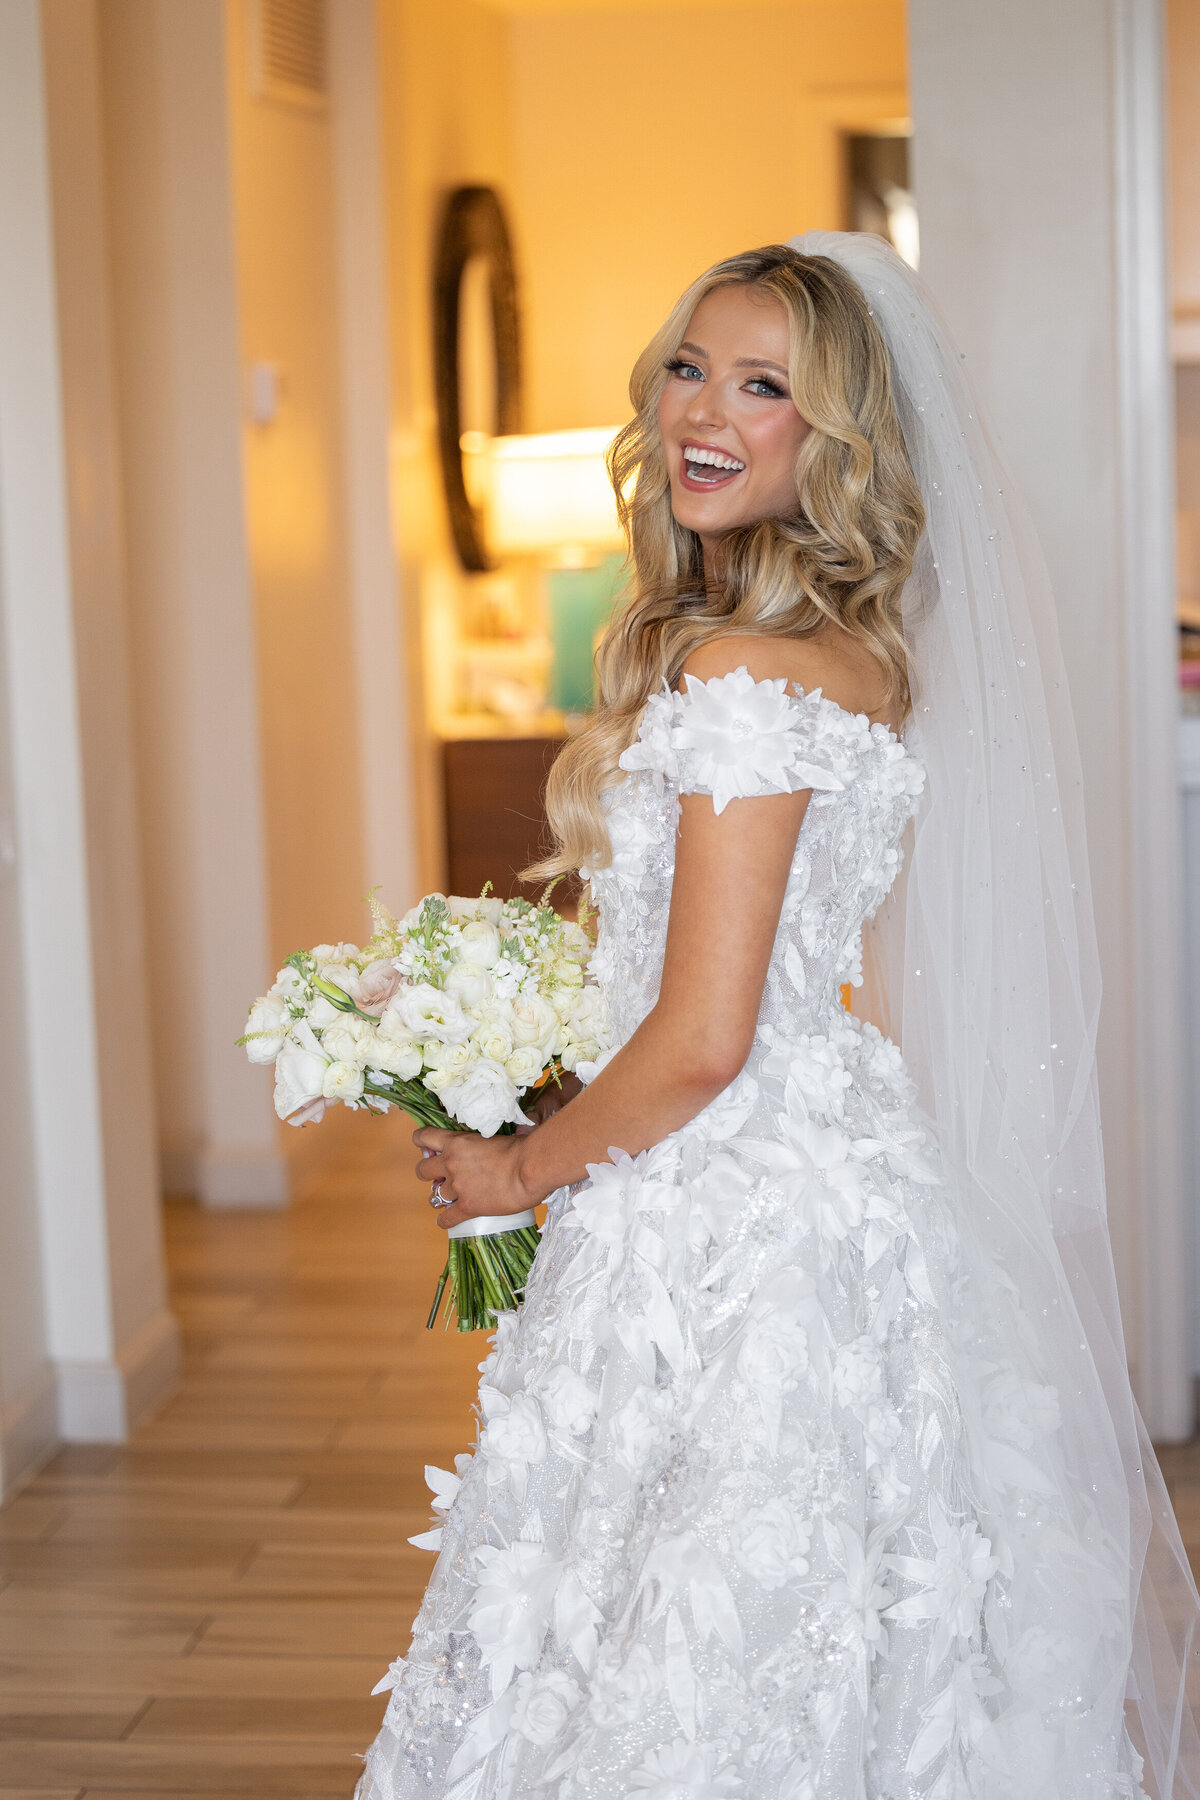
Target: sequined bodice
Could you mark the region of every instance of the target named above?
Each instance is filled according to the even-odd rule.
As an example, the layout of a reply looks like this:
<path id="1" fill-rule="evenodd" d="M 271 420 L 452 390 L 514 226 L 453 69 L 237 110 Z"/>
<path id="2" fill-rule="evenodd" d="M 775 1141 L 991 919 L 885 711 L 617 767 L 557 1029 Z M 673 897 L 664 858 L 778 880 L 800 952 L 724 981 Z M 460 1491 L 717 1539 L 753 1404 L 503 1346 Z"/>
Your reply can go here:
<path id="1" fill-rule="evenodd" d="M 686 793 L 710 793 L 719 813 L 732 798 L 813 789 L 795 849 L 759 1018 L 759 1039 L 823 1030 L 840 1007 L 839 988 L 861 982 L 861 930 L 891 888 L 900 866 L 900 840 L 923 786 L 923 769 L 887 727 L 850 714 L 817 691 L 788 693 L 785 680 L 754 682 L 743 669 L 704 684 L 690 679 L 684 693 L 658 693 L 645 708 L 636 742 L 620 758 L 626 778 L 608 791 L 605 804 L 613 855 L 607 867 L 586 871 L 600 915 L 599 941 L 592 967 L 607 994 L 617 1043 L 625 1042 L 657 999 L 672 888 L 680 798 Z"/>

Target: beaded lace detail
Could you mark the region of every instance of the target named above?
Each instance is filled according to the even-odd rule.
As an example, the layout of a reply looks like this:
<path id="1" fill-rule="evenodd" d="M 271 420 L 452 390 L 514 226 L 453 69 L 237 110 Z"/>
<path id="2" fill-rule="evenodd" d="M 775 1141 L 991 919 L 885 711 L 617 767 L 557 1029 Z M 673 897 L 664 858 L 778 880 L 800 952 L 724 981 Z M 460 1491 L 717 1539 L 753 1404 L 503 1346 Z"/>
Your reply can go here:
<path id="1" fill-rule="evenodd" d="M 744 670 L 652 698 L 606 803 L 612 860 L 589 874 L 602 919 L 595 962 L 621 1043 L 654 1004 L 662 965 L 681 794 L 710 793 L 718 813 L 738 798 L 809 789 L 750 1058 L 735 1083 L 686 1127 L 635 1159 L 619 1154 L 554 1199 L 523 1309 L 503 1318 L 481 1376 L 478 1444 L 451 1472 L 429 1471 L 441 1524 L 417 1543 L 441 1549 L 408 1652 L 386 1675 L 393 1696 L 358 1790 L 360 1800 L 726 1800 L 1134 1800 L 1141 1763 L 1090 1683 L 1094 1648 L 1118 1618 L 1086 1540 L 1055 1501 L 1057 1396 L 1023 1361 L 1020 1310 L 1005 1284 L 967 1278 L 960 1223 L 898 1050 L 842 1008 L 839 987 L 861 981 L 861 929 L 897 878 L 902 835 L 919 802 L 924 772 L 892 731 L 781 681 L 756 682 Z M 988 1495 L 1017 1488 L 1027 1497 L 1021 1542 L 1000 1534 Z"/>

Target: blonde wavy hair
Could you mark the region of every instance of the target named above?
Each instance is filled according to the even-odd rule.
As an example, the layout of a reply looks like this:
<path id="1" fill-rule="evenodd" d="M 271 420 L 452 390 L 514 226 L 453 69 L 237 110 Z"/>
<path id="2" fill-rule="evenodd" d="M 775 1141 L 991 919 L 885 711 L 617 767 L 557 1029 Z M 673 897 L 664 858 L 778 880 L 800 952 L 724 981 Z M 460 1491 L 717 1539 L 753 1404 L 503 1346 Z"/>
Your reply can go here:
<path id="1" fill-rule="evenodd" d="M 894 404 L 887 350 L 859 285 L 833 260 L 775 245 L 739 254 L 712 267 L 688 288 L 634 366 L 629 388 L 635 415 L 609 448 L 609 469 L 630 550 L 630 588 L 597 653 L 598 704 L 589 726 L 563 748 L 549 775 L 545 808 L 557 848 L 525 874 L 537 880 L 607 863 L 610 852 L 600 795 L 619 775 L 618 758 L 634 739 L 645 701 L 666 682 L 674 688 L 688 657 L 708 639 L 735 634 L 803 638 L 835 623 L 863 645 L 880 664 L 889 700 L 905 715 L 910 698 L 900 605 L 925 517 Z M 706 576 L 700 538 L 673 518 L 668 466 L 657 423 L 658 402 L 695 309 L 704 296 L 725 284 L 755 287 L 780 299 L 789 319 L 789 384 L 796 407 L 811 426 L 797 457 L 795 510 L 731 529 L 721 540 L 720 567 Z"/>

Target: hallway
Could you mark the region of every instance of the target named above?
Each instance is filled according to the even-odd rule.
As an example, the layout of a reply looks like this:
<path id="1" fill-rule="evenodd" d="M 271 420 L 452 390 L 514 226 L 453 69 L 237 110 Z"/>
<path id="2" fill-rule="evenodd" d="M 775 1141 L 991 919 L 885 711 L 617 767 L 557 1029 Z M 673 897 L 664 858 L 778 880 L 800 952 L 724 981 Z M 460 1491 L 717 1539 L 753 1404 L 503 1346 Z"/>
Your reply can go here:
<path id="1" fill-rule="evenodd" d="M 385 1702 L 369 1692 L 406 1640 L 431 1558 L 405 1541 L 430 1523 L 423 1463 L 449 1463 L 473 1438 L 470 1404 L 486 1340 L 424 1332 L 442 1241 L 425 1214 L 421 1190 L 406 1170 L 406 1130 L 395 1121 L 348 1134 L 351 1150 L 287 1212 L 219 1213 L 181 1204 L 167 1207 L 173 1301 L 188 1339 L 185 1383 L 130 1447 L 68 1447 L 0 1516 L 0 1800 L 190 1796 L 190 1800 L 349 1800 L 356 1777 L 355 1755 L 370 1743 Z"/>

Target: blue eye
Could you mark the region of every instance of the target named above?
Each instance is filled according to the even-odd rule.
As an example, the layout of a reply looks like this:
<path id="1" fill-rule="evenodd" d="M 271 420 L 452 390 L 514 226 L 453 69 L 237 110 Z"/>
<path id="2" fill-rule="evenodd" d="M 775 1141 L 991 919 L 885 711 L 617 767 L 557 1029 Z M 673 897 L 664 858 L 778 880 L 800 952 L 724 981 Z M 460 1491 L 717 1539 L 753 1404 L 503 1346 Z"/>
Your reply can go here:
<path id="1" fill-rule="evenodd" d="M 758 377 L 753 379 L 747 384 L 751 390 L 760 392 L 763 397 L 780 398 L 786 397 L 786 390 L 767 377 Z"/>
<path id="2" fill-rule="evenodd" d="M 695 364 L 687 362 L 679 358 L 671 358 L 666 361 L 663 366 L 670 373 L 679 375 L 684 379 L 703 379 L 702 371 Z"/>

